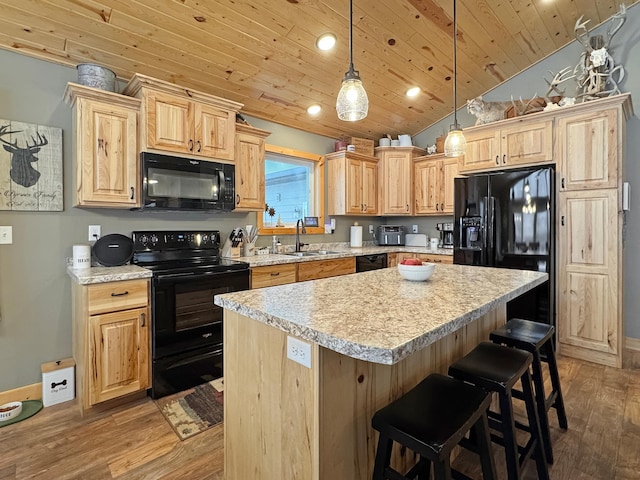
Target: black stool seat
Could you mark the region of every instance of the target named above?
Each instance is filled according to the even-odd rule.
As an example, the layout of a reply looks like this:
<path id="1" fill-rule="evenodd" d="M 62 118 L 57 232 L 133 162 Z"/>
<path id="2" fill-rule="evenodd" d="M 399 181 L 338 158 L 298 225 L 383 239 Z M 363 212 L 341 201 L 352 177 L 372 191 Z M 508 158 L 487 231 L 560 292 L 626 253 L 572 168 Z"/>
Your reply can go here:
<path id="1" fill-rule="evenodd" d="M 534 396 L 530 368 L 534 356 L 529 352 L 483 341 L 464 357 L 449 366 L 449 376 L 477 385 L 488 391 L 497 392 L 500 405 L 500 413 L 489 411 L 490 426 L 500 432 L 501 436 L 491 435 L 492 440 L 504 446 L 507 471 L 509 480 L 519 480 L 522 468 L 527 459 L 533 456 L 536 462 L 537 473 L 540 480 L 548 480 L 549 476 L 545 455 L 544 442 L 540 427 Z M 527 413 L 528 425 L 515 424 L 512 402 L 512 389 L 519 381 L 521 385 Z M 515 431 L 516 425 L 530 433 L 528 441 L 523 447 L 517 444 Z"/>
<path id="2" fill-rule="evenodd" d="M 410 479 L 419 474 L 423 478 L 427 478 L 431 462 L 433 462 L 437 480 L 447 480 L 453 477 L 449 459 L 451 450 L 459 443 L 465 446 L 465 434 L 473 429 L 477 444 L 472 448 L 480 454 L 484 479 L 494 479 L 494 464 L 491 452 L 487 417 L 486 413 L 491 401 L 490 395 L 481 389 L 449 377 L 433 373 L 404 395 L 376 412 L 372 419 L 372 425 L 380 434 L 373 475 L 373 480 L 394 479 Z M 390 467 L 391 448 L 394 441 L 412 450 L 420 455 L 420 460 L 405 476 Z M 457 471 L 456 478 L 468 478 Z M 468 442 L 467 448 L 472 447 Z"/>
<path id="3" fill-rule="evenodd" d="M 566 430 L 568 426 L 555 355 L 555 350 L 553 341 L 555 329 L 552 325 L 522 319 L 514 318 L 490 334 L 490 341 L 530 352 L 533 356 L 532 370 L 539 418 L 545 442 L 546 457 L 549 462 L 553 464 L 553 457 L 548 416 L 548 410 L 553 407 L 556 411 L 560 428 Z M 545 392 L 541 362 L 546 362 L 549 367 L 549 373 L 552 389 L 548 397 Z M 514 396 L 520 397 L 520 393 L 514 391 Z"/>

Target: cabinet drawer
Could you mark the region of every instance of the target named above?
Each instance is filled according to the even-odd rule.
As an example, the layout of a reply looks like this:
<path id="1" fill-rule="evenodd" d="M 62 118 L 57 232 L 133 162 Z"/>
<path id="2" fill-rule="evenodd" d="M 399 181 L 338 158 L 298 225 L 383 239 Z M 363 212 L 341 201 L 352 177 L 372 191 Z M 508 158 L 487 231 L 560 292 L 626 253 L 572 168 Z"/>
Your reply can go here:
<path id="1" fill-rule="evenodd" d="M 275 265 L 259 267 L 255 267 L 251 269 L 251 289 L 270 286 L 281 285 L 295 282 L 297 269 L 295 264 L 283 264 L 279 265 Z"/>
<path id="2" fill-rule="evenodd" d="M 418 258 L 424 262 L 434 263 L 453 264 L 453 256 L 448 255 L 428 254 L 418 254 L 417 258 Z"/>
<path id="3" fill-rule="evenodd" d="M 298 265 L 298 281 L 302 281 L 325 278 L 353 273 L 355 273 L 355 257 L 351 257 L 347 258 L 330 260 L 324 260 L 307 262 L 303 262 Z"/>
<path id="4" fill-rule="evenodd" d="M 101 313 L 118 311 L 138 307 L 146 307 L 148 304 L 148 280 L 131 280 L 127 281 L 112 282 L 90 285 L 88 287 L 88 314 L 92 315 Z"/>

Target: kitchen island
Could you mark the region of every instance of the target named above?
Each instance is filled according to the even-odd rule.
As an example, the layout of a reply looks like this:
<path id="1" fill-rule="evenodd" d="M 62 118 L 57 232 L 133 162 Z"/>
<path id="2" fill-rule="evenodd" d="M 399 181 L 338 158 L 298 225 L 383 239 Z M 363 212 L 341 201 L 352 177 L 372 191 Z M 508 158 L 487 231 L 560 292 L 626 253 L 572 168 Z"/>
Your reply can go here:
<path id="1" fill-rule="evenodd" d="M 547 280 L 547 273 L 454 265 L 439 265 L 428 282 L 410 282 L 402 279 L 395 268 L 215 296 L 215 303 L 224 308 L 225 446 L 225 476 L 226 480 L 263 479 L 310 480 L 371 479 L 377 439 L 369 424 L 373 413 L 414 386 L 430 372 L 446 372 L 448 365 L 487 338 L 490 331 L 505 321 L 507 302 Z M 411 458 L 400 458 L 397 452 L 394 462 L 412 462 Z"/>

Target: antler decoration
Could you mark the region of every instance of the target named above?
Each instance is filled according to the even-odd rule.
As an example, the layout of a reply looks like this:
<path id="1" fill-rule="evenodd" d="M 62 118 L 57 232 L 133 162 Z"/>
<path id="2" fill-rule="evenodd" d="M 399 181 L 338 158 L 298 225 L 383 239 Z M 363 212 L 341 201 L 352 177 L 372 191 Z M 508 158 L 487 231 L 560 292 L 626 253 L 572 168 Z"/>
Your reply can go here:
<path id="1" fill-rule="evenodd" d="M 559 90 L 558 88 L 560 84 L 568 80 L 576 77 L 576 75 L 566 76 L 567 74 L 572 73 L 570 65 L 561 70 L 554 75 L 552 71 L 548 71 L 553 77 L 551 81 L 550 81 L 545 78 L 545 82 L 549 85 L 549 87 L 545 95 L 546 100 L 547 98 L 548 100 L 552 93 L 555 93 L 560 96 L 565 96 L 565 90 Z"/>
<path id="2" fill-rule="evenodd" d="M 574 69 L 574 73 L 577 78 L 578 88 L 578 96 L 586 100 L 590 100 L 621 93 L 618 84 L 623 80 L 625 73 L 622 65 L 616 65 L 608 50 L 612 39 L 626 21 L 626 5 L 621 4 L 619 12 L 612 16 L 605 36 L 599 34 L 591 36 L 587 26 L 590 20 L 582 21 L 583 15 L 577 20 L 574 29 L 578 41 L 585 47 L 585 51 L 581 54 L 579 62 Z M 552 91 L 556 91 L 553 84 L 556 80 L 563 81 L 560 77 L 548 83 L 550 87 L 548 94 Z"/>

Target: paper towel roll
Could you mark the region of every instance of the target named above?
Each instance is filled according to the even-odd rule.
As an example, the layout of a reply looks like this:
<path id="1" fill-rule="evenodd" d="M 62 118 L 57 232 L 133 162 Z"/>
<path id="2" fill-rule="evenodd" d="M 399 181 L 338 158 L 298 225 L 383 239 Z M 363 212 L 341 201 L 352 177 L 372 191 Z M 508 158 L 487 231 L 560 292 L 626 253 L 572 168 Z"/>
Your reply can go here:
<path id="1" fill-rule="evenodd" d="M 72 266 L 76 269 L 83 268 L 89 268 L 91 265 L 91 247 L 88 245 L 73 245 L 73 262 Z"/>
<path id="2" fill-rule="evenodd" d="M 354 225 L 355 226 L 351 226 L 350 233 L 350 246 L 353 247 L 362 247 L 362 226 Z"/>

